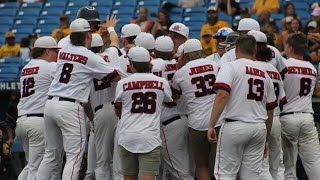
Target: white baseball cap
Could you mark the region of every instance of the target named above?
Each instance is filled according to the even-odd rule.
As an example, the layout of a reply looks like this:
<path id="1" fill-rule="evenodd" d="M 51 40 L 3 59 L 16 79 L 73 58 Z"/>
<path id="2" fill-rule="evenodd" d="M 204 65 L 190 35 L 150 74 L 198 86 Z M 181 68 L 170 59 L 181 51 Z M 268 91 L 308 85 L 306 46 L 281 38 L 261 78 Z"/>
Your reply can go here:
<path id="1" fill-rule="evenodd" d="M 99 34 L 96 33 L 92 34 L 91 48 L 92 47 L 96 47 L 103 46 L 104 45 L 102 37 L 99 35 Z"/>
<path id="2" fill-rule="evenodd" d="M 134 47 L 130 48 L 130 49 L 127 55 L 128 55 L 128 57 L 130 61 L 139 62 L 150 62 L 150 57 L 151 59 L 149 52 L 145 48 L 138 46 Z"/>
<path id="3" fill-rule="evenodd" d="M 188 38 L 189 34 L 189 28 L 184 25 L 185 24 L 179 23 L 174 23 L 170 26 L 169 31 L 175 32 L 182 35 L 183 36 L 187 38 Z"/>
<path id="4" fill-rule="evenodd" d="M 308 27 L 318 28 L 317 27 L 317 22 L 315 21 L 310 21 L 307 26 Z"/>
<path id="5" fill-rule="evenodd" d="M 73 32 L 86 32 L 91 30 L 90 25 L 86 19 L 80 18 L 79 18 L 75 19 L 75 20 L 71 22 L 70 27 L 71 34 Z"/>
<path id="6" fill-rule="evenodd" d="M 320 16 L 320 7 L 315 7 L 317 8 L 314 8 L 311 14 L 313 16 Z"/>
<path id="7" fill-rule="evenodd" d="M 234 31 L 232 29 L 227 27 L 222 27 L 224 28 L 220 28 L 216 33 L 214 37 L 213 35 L 213 38 L 216 39 L 219 37 L 225 37 L 232 32 Z"/>
<path id="8" fill-rule="evenodd" d="M 184 49 L 183 48 L 184 44 L 181 44 L 178 48 L 176 54 L 174 54 L 178 57 L 180 57 L 182 54 Z"/>
<path id="9" fill-rule="evenodd" d="M 174 48 L 174 44 L 172 40 L 169 36 L 161 36 L 157 38 L 155 42 L 155 50 L 162 52 L 172 52 Z"/>
<path id="10" fill-rule="evenodd" d="M 207 10 L 207 12 L 212 11 L 217 11 L 217 10 L 216 6 L 210 6 Z"/>
<path id="11" fill-rule="evenodd" d="M 34 46 L 36 48 L 40 48 L 53 49 L 58 48 L 56 40 L 50 36 L 42 36 L 44 37 L 40 37 L 35 41 Z"/>
<path id="12" fill-rule="evenodd" d="M 260 42 L 267 43 L 267 36 L 265 35 L 266 34 L 260 31 L 252 30 L 250 31 L 246 34 L 253 36 L 255 38 L 256 42 Z"/>
<path id="13" fill-rule="evenodd" d="M 145 48 L 149 50 L 153 50 L 155 47 L 155 40 L 153 35 L 149 33 L 143 32 L 142 32 L 138 35 L 137 36 L 134 41 L 136 46 L 140 46 Z"/>
<path id="14" fill-rule="evenodd" d="M 197 39 L 190 39 L 185 42 L 183 47 L 184 53 L 188 53 L 202 50 L 202 46 L 200 41 Z"/>
<path id="15" fill-rule="evenodd" d="M 141 28 L 136 24 L 127 24 L 123 26 L 121 30 L 121 37 L 123 38 L 135 36 L 139 35 L 141 32 Z"/>
<path id="16" fill-rule="evenodd" d="M 244 18 L 239 21 L 238 29 L 236 30 L 241 31 L 246 31 L 255 30 L 260 31 L 260 26 L 258 22 L 254 19 L 250 18 Z"/>

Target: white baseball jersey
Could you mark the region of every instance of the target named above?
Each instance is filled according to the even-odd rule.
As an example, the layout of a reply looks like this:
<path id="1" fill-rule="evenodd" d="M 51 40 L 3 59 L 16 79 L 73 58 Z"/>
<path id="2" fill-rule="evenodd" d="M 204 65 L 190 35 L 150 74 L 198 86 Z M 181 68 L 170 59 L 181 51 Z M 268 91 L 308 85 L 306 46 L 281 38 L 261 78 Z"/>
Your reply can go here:
<path id="1" fill-rule="evenodd" d="M 247 59 L 238 59 L 238 60 L 228 63 L 222 65 L 218 74 L 217 79 L 214 85 L 215 89 L 222 89 L 230 93 L 230 96 L 228 102 L 224 108 L 225 112 L 224 117 L 228 119 L 237 120 L 245 122 L 249 122 L 253 123 L 260 122 L 265 122 L 267 119 L 267 109 L 274 109 L 277 105 L 277 101 L 274 90 L 273 84 L 271 78 L 269 77 L 261 64 L 251 60 Z"/>
<path id="2" fill-rule="evenodd" d="M 288 68 L 288 72 L 284 81 L 284 88 L 288 102 L 284 106 L 283 113 L 294 112 L 308 112 L 313 113 L 312 104 L 312 96 L 314 91 L 315 85 L 317 78 L 317 72 L 313 65 L 309 62 L 295 59 L 294 58 L 290 58 L 284 62 Z"/>
<path id="3" fill-rule="evenodd" d="M 206 59 L 197 59 L 189 62 L 174 74 L 172 87 L 175 92 L 182 94 L 182 98 L 186 103 L 187 109 L 187 113 L 189 121 L 188 126 L 196 130 L 203 131 L 208 129 L 208 125 L 211 113 L 211 109 L 215 98 L 215 93 L 213 87 L 219 67 L 220 66 L 216 63 Z"/>
<path id="4" fill-rule="evenodd" d="M 280 74 L 274 66 L 268 62 L 260 62 L 266 72 L 267 72 L 273 83 L 275 94 L 278 101 L 277 100 L 278 105 L 274 110 L 274 116 L 279 116 L 284 104 L 288 103 L 287 102 L 285 94 L 283 82 Z M 257 62 L 259 62 L 258 60 Z"/>
<path id="5" fill-rule="evenodd" d="M 132 71 L 129 66 L 130 62 L 129 64 L 129 59 L 127 54 L 125 54 L 121 55 L 118 59 L 118 63 L 117 61 L 116 65 L 117 63 L 116 67 L 122 70 L 126 70 L 124 71 L 126 74 L 126 76 L 128 76 L 132 74 Z"/>
<path id="6" fill-rule="evenodd" d="M 213 54 L 206 57 L 205 59 L 208 59 L 215 62 L 220 65 L 220 61 L 221 57 L 220 57 L 219 53 L 213 53 Z"/>
<path id="7" fill-rule="evenodd" d="M 274 56 L 271 61 L 269 61 L 278 71 L 283 76 L 287 71 L 287 69 L 284 62 L 285 60 L 281 55 L 281 54 L 278 49 L 272 46 L 268 45 L 267 45 L 273 52 L 273 56 Z M 221 57 L 220 62 L 222 64 L 227 62 L 231 62 L 236 60 L 235 47 L 227 52 Z"/>
<path id="8" fill-rule="evenodd" d="M 161 107 L 164 102 L 172 102 L 171 96 L 172 96 L 169 84 L 165 79 L 156 76 L 151 73 L 135 73 L 130 76 L 119 81 L 116 89 L 115 106 L 122 106 L 121 120 L 120 126 L 118 143 L 130 152 L 137 153 L 146 153 L 161 145 L 160 130 L 160 121 Z"/>
<path id="9" fill-rule="evenodd" d="M 20 89 L 21 96 L 20 101 L 18 105 L 18 115 L 20 116 L 28 114 L 39 114 L 44 113 L 44 107 L 46 102 L 48 98 L 47 94 L 49 90 L 50 85 L 54 77 L 54 73 L 56 69 L 56 63 L 43 60 L 39 59 L 32 59 L 22 70 L 20 79 L 21 91 Z"/>
<path id="10" fill-rule="evenodd" d="M 105 81 L 109 81 L 117 76 L 118 74 L 114 67 L 106 63 L 102 58 L 86 48 L 81 46 L 75 46 L 71 45 L 61 49 L 58 55 L 57 68 L 54 79 L 49 90 L 49 95 L 52 96 L 64 97 L 74 99 L 81 102 L 88 102 L 89 92 L 90 94 L 90 88 L 87 88 L 91 85 L 93 78 L 99 79 L 103 79 Z"/>
<path id="11" fill-rule="evenodd" d="M 163 77 L 165 79 L 169 82 L 169 85 L 172 85 L 172 81 L 174 74 L 176 71 L 176 63 L 177 63 L 175 59 L 171 60 L 164 60 L 160 58 L 158 58 L 151 61 L 152 65 L 153 64 L 152 73 L 159 77 Z M 165 121 L 175 116 L 179 115 L 183 115 L 185 114 L 183 110 L 183 101 L 182 103 L 180 99 L 176 102 L 177 104 L 178 105 L 171 108 L 169 108 L 164 106 L 162 109 L 160 118 L 162 123 L 164 121 Z"/>

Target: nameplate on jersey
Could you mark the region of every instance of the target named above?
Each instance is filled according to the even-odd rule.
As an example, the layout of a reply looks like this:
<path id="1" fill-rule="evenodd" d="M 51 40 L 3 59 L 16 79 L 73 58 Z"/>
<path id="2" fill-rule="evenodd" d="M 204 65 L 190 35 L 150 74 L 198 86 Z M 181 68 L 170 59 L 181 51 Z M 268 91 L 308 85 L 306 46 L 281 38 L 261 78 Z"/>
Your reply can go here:
<path id="1" fill-rule="evenodd" d="M 268 71 L 267 72 L 270 78 L 276 80 L 280 80 L 281 78 L 280 79 L 280 74 L 278 72 Z"/>
<path id="2" fill-rule="evenodd" d="M 33 67 L 31 68 L 24 68 L 22 71 L 21 76 L 25 76 L 29 75 L 38 74 L 39 70 L 39 67 Z"/>
<path id="3" fill-rule="evenodd" d="M 123 84 L 123 89 L 124 91 L 140 89 L 158 89 L 163 91 L 164 90 L 163 86 L 163 82 L 155 81 L 135 81 L 131 82 L 128 82 Z"/>
<path id="4" fill-rule="evenodd" d="M 258 76 L 263 78 L 267 78 L 265 76 L 265 72 L 259 69 L 251 67 L 246 66 L 246 74 L 253 75 L 254 76 Z"/>
<path id="5" fill-rule="evenodd" d="M 87 63 L 88 57 L 81 55 L 75 54 L 64 52 L 60 52 L 59 55 L 59 60 L 63 60 L 77 62 L 85 65 Z"/>
<path id="6" fill-rule="evenodd" d="M 199 66 L 190 68 L 190 72 L 189 75 L 199 74 L 202 73 L 210 71 L 214 71 L 213 65 L 209 64 L 207 65 Z"/>
<path id="7" fill-rule="evenodd" d="M 288 67 L 288 74 L 299 74 L 308 75 L 312 76 L 317 77 L 316 71 L 315 73 L 311 68 L 302 67 L 298 67 L 292 66 L 290 67 Z"/>
<path id="8" fill-rule="evenodd" d="M 10 81 L 6 82 L 0 82 L 0 90 L 20 90 L 20 82 L 18 81 L 14 82 L 16 81 Z"/>

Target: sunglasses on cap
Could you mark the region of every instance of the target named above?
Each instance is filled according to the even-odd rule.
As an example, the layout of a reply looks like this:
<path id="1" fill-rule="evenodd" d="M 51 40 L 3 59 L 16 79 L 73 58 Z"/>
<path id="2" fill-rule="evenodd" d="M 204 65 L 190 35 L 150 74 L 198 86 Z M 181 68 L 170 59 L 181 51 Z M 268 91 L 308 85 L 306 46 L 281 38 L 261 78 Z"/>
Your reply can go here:
<path id="1" fill-rule="evenodd" d="M 227 31 L 223 31 L 221 32 L 217 32 L 215 36 L 227 36 L 229 33 Z"/>

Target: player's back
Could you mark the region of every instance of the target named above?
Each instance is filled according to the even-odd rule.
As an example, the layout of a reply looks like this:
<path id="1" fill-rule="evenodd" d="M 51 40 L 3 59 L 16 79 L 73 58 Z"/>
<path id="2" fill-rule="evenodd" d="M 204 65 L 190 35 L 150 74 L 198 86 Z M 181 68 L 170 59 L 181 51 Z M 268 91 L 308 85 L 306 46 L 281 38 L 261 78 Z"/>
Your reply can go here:
<path id="1" fill-rule="evenodd" d="M 246 59 L 238 59 L 238 60 L 228 63 L 222 65 L 219 74 L 218 78 L 216 82 L 215 87 L 227 90 L 230 94 L 230 97 L 228 103 L 225 108 L 225 118 L 247 122 L 264 122 L 267 118 L 267 109 L 272 108 L 277 104 L 276 99 L 274 94 L 274 90 L 272 81 L 264 69 L 263 65 L 254 61 Z M 268 101 L 268 99 L 272 99 L 272 102 Z M 229 83 L 222 83 L 227 82 Z"/>
<path id="2" fill-rule="evenodd" d="M 208 121 L 210 117 L 211 109 L 215 97 L 215 93 L 213 89 L 213 86 L 215 82 L 219 67 L 217 63 L 207 59 L 197 59 L 189 62 L 176 72 L 173 79 L 173 88 L 179 87 L 177 88 L 181 90 L 183 99 L 186 103 L 189 122 L 189 126 L 195 129 L 200 130 L 207 130 L 208 126 Z"/>
<path id="3" fill-rule="evenodd" d="M 29 114 L 39 114 L 43 113 L 45 104 L 48 98 L 47 94 L 49 90 L 50 85 L 53 79 L 53 75 L 56 69 L 56 63 L 50 62 L 44 60 L 38 59 L 32 59 L 22 70 L 20 81 L 21 88 L 20 93 L 21 91 L 21 96 L 20 101 L 18 105 L 18 112 L 19 116 Z"/>
<path id="4" fill-rule="evenodd" d="M 111 65 L 107 65 L 105 61 L 102 58 L 86 48 L 81 46 L 76 46 L 70 45 L 61 49 L 58 55 L 57 68 L 54 79 L 51 85 L 49 92 L 49 96 L 56 96 L 70 98 L 77 100 L 81 102 L 87 102 L 89 94 L 90 88 L 88 88 L 93 78 L 101 79 L 105 77 L 114 71 L 114 69 Z"/>
<path id="5" fill-rule="evenodd" d="M 284 87 L 288 103 L 284 107 L 283 113 L 294 112 L 306 112 L 313 113 L 312 105 L 311 101 L 315 86 L 315 83 L 317 79 L 317 75 L 316 70 L 312 64 L 306 61 L 299 60 L 291 58 L 285 61 L 288 71 L 284 80 Z"/>
<path id="6" fill-rule="evenodd" d="M 123 79 L 118 82 L 116 93 L 115 103 L 116 107 L 121 101 L 122 107 L 119 144 L 129 146 L 124 148 L 130 148 L 131 145 L 138 149 L 149 149 L 157 145 L 161 145 L 160 134 L 160 121 L 161 107 L 163 102 L 172 102 L 170 87 L 168 83 L 165 79 L 156 76 L 151 73 L 135 73 Z M 140 142 L 144 142 L 141 147 L 137 147 Z"/>

